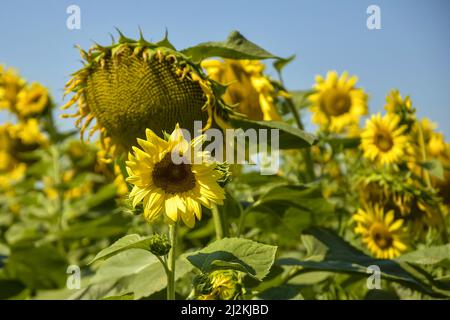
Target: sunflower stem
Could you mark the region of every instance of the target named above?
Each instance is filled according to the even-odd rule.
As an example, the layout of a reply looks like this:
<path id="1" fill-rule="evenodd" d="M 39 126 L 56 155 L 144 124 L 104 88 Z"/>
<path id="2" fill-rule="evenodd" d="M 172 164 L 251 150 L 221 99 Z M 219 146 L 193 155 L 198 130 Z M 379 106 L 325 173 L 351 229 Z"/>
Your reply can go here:
<path id="1" fill-rule="evenodd" d="M 168 255 L 167 272 L 167 300 L 175 300 L 175 271 L 176 253 L 177 231 L 177 223 L 169 225 L 169 233 L 171 248 Z"/>
<path id="2" fill-rule="evenodd" d="M 215 228 L 217 241 L 218 240 L 222 239 L 227 236 L 226 231 L 224 225 L 224 218 L 222 213 L 215 204 L 212 204 L 211 210 L 212 212 Z"/>
<path id="3" fill-rule="evenodd" d="M 314 181 L 315 179 L 314 165 L 310 148 L 307 148 L 303 149 L 303 156 L 305 161 L 307 173 L 309 181 Z M 299 129 L 304 131 L 304 126 L 301 120 L 301 119 L 300 115 L 293 102 L 292 99 L 288 98 L 286 100 L 289 108 Z"/>

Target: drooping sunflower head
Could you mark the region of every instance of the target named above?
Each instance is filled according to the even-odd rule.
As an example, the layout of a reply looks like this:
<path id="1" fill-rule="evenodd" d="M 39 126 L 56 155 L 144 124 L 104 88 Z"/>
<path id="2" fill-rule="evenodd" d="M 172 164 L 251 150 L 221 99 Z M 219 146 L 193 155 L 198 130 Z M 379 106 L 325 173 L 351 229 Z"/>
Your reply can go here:
<path id="1" fill-rule="evenodd" d="M 379 114 L 377 114 L 368 119 L 364 130 L 361 135 L 361 148 L 363 149 L 365 157 L 373 161 L 382 165 L 396 164 L 401 162 L 406 161 L 406 157 L 410 151 L 409 138 L 405 133 L 406 127 L 399 124 L 400 120 L 398 116 L 392 114 L 388 114 L 383 117 Z"/>
<path id="2" fill-rule="evenodd" d="M 315 124 L 319 125 L 322 130 L 338 133 L 344 132 L 350 130 L 359 124 L 360 117 L 367 114 L 367 96 L 364 91 L 356 86 L 357 80 L 356 76 L 349 77 L 348 73 L 344 72 L 340 77 L 335 71 L 330 71 L 325 79 L 319 75 L 316 78 L 316 83 L 314 87 L 315 91 L 309 98 L 311 104 L 310 108 L 313 114 L 312 120 Z"/>
<path id="3" fill-rule="evenodd" d="M 227 104 L 236 106 L 236 111 L 247 116 L 250 120 L 264 120 L 268 121 L 281 119 L 275 105 L 275 100 L 278 94 L 270 80 L 264 73 L 265 65 L 261 62 L 257 60 L 234 60 L 226 59 L 222 61 L 216 60 L 206 60 L 202 62 L 202 66 L 207 72 L 210 78 L 222 84 L 228 86 L 223 98 Z"/>
<path id="4" fill-rule="evenodd" d="M 134 153 L 129 153 L 129 159 L 126 163 L 129 176 L 126 181 L 134 186 L 129 196 L 134 207 L 143 200 L 144 216 L 149 221 L 153 223 L 164 211 L 171 224 L 181 219 L 189 227 L 194 227 L 196 218 L 200 221 L 202 212 L 201 205 L 210 208 L 212 204 L 223 204 L 224 191 L 217 182 L 222 176 L 215 169 L 216 165 L 212 160 L 208 152 L 197 150 L 205 138 L 203 134 L 188 142 L 185 138 L 182 131 L 177 124 L 168 141 L 162 139 L 149 129 L 146 130 L 146 140 L 138 139 L 138 143 L 142 149 L 133 146 Z"/>
<path id="5" fill-rule="evenodd" d="M 407 249 L 404 239 L 403 220 L 399 219 L 395 220 L 394 215 L 394 211 L 389 211 L 385 213 L 383 208 L 376 205 L 373 207 L 368 207 L 368 210 L 359 209 L 357 213 L 353 216 L 353 220 L 356 221 L 355 233 L 356 233 L 362 236 L 362 240 L 372 254 L 378 258 L 387 259 L 392 259 L 398 256 Z"/>
<path id="6" fill-rule="evenodd" d="M 226 117 L 225 107 L 211 82 L 206 77 L 199 66 L 173 47 L 166 38 L 158 43 L 151 43 L 141 38 L 137 41 L 121 36 L 118 42 L 106 47 L 98 45 L 93 46 L 88 52 L 81 51 L 85 64 L 84 68 L 76 72 L 66 86 L 66 93 L 75 93 L 63 109 L 67 108 L 76 103 L 79 110 L 72 116 L 77 118 L 76 124 L 80 129 L 82 135 L 95 118 L 96 123 L 89 132 L 89 136 L 99 129 L 104 148 L 110 151 L 129 151 L 138 138 L 144 138 L 147 127 L 159 135 L 174 128 L 177 122 L 193 134 L 195 121 L 202 121 L 204 130 L 213 124 L 213 120 L 220 124 L 222 117 Z"/>

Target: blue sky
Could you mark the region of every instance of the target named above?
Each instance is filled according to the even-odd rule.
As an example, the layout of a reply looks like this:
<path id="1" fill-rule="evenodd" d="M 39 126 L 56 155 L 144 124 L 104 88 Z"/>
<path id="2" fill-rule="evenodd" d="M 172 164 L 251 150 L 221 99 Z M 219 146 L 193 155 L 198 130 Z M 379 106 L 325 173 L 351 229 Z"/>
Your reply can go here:
<path id="1" fill-rule="evenodd" d="M 0 63 L 17 68 L 27 80 L 43 82 L 50 89 L 55 100 L 61 104 L 62 89 L 70 74 L 81 66 L 75 44 L 88 48 L 93 42 L 108 43 L 115 26 L 131 37 L 137 37 L 139 25 L 149 40 L 159 40 L 167 27 L 173 45 L 180 49 L 203 41 L 223 40 L 231 30 L 239 30 L 249 39 L 276 55 L 285 56 L 296 54 L 298 58 L 285 70 L 285 80 L 289 89 L 306 89 L 312 86 L 315 74 L 324 74 L 327 70 L 347 71 L 360 77 L 359 84 L 369 93 L 371 111 L 381 111 L 387 91 L 391 88 L 399 88 L 402 93 L 411 95 L 420 116 L 426 116 L 439 123 L 440 130 L 450 137 L 450 44 L 448 34 L 450 30 L 450 1 L 442 0 L 421 1 L 405 0 L 342 0 L 290 1 L 286 0 L 268 1 L 232 0 L 222 1 L 202 0 L 140 1 L 136 0 L 120 1 L 105 0 L 87 1 L 75 0 L 69 1 L 59 0 L 25 1 L 2 0 L 0 7 Z M 382 29 L 370 31 L 366 26 L 366 8 L 372 4 L 380 5 Z M 76 3 L 81 9 L 81 30 L 70 30 L 66 28 L 66 7 Z M 65 129 L 73 125 L 69 120 L 58 120 Z M 6 119 L 5 114 L 0 114 L 0 123 Z"/>

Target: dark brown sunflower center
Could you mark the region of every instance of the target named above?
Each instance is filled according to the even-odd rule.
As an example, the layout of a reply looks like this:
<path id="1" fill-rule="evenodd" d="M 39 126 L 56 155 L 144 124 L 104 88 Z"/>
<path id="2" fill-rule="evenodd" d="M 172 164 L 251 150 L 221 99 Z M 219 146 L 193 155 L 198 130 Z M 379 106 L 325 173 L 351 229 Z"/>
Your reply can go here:
<path id="1" fill-rule="evenodd" d="M 379 130 L 375 135 L 375 143 L 376 145 L 381 151 L 386 152 L 392 149 L 393 145 L 393 141 L 392 137 L 389 133 L 389 132 L 383 130 Z"/>
<path id="2" fill-rule="evenodd" d="M 171 158 L 171 153 L 167 153 L 163 159 L 158 163 L 154 167 L 152 174 L 153 181 L 156 186 L 164 190 L 165 192 L 173 194 L 186 192 L 194 188 L 196 183 L 195 176 L 191 169 L 191 165 L 183 163 L 179 164 L 174 164 Z"/>
<path id="3" fill-rule="evenodd" d="M 346 93 L 338 90 L 331 90 L 326 93 L 322 101 L 321 105 L 322 109 L 327 115 L 332 116 L 339 116 L 346 113 L 350 111 L 351 105 L 351 100 L 350 96 Z"/>
<path id="4" fill-rule="evenodd" d="M 386 249 L 392 247 L 393 242 L 393 238 L 389 232 L 385 227 L 376 225 L 371 229 L 371 234 L 372 238 L 376 244 L 380 249 Z"/>
<path id="5" fill-rule="evenodd" d="M 42 95 L 39 93 L 32 95 L 29 99 L 29 103 L 32 104 L 34 104 L 40 102 Z"/>

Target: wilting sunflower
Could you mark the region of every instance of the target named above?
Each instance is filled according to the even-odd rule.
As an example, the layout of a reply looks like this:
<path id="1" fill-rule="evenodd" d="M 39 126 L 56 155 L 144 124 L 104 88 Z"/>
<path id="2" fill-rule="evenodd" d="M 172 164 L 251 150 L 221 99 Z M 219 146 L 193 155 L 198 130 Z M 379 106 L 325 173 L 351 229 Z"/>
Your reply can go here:
<path id="1" fill-rule="evenodd" d="M 382 118 L 380 114 L 377 114 L 368 119 L 364 130 L 361 135 L 361 147 L 364 152 L 364 156 L 369 159 L 383 165 L 388 164 L 393 164 L 405 161 L 409 151 L 409 137 L 405 134 L 406 127 L 399 125 L 400 119 L 397 115 L 391 114 L 386 115 Z"/>
<path id="2" fill-rule="evenodd" d="M 384 213 L 384 209 L 376 205 L 374 207 L 370 207 L 366 210 L 360 209 L 358 211 L 353 217 L 357 224 L 355 228 L 355 233 L 362 235 L 362 240 L 367 246 L 371 253 L 378 258 L 387 259 L 392 259 L 398 256 L 408 248 L 403 241 L 404 233 L 403 228 L 403 220 L 401 219 L 394 220 L 394 211 L 391 211 Z"/>
<path id="3" fill-rule="evenodd" d="M 20 77 L 15 70 L 10 68 L 5 70 L 3 66 L 0 65 L 0 109 L 6 109 L 13 113 L 17 113 L 17 109 L 16 107 L 18 95 L 19 93 L 26 84 L 25 80 Z"/>
<path id="4" fill-rule="evenodd" d="M 346 71 L 339 77 L 336 71 L 329 71 L 325 80 L 320 74 L 316 78 L 316 83 L 314 87 L 315 93 L 308 97 L 312 104 L 310 108 L 313 114 L 312 119 L 314 123 L 319 125 L 322 130 L 338 133 L 350 130 L 359 124 L 360 117 L 367 114 L 367 96 L 363 90 L 355 86 L 358 80 L 356 76 L 349 77 Z"/>
<path id="5" fill-rule="evenodd" d="M 202 212 L 201 205 L 211 208 L 212 203 L 223 204 L 224 191 L 216 182 L 222 177 L 215 169 L 216 164 L 211 159 L 207 152 L 196 151 L 198 147 L 203 141 L 204 135 L 199 136 L 188 143 L 185 139 L 178 123 L 167 142 L 148 129 L 146 131 L 146 140 L 138 139 L 138 143 L 142 148 L 133 147 L 134 155 L 129 153 L 129 159 L 126 163 L 129 176 L 126 181 L 134 186 L 129 196 L 134 207 L 143 200 L 144 216 L 151 222 L 158 218 L 163 211 L 172 223 L 180 219 L 189 227 L 194 227 L 196 218 L 200 221 Z M 181 163 L 173 160 L 174 155 L 179 156 Z"/>
<path id="6" fill-rule="evenodd" d="M 101 134 L 102 145 L 109 153 L 129 151 L 138 138 L 145 138 L 146 127 L 161 136 L 163 131 L 171 131 L 177 122 L 193 134 L 195 121 L 202 121 L 205 130 L 215 122 L 220 126 L 225 126 L 222 117 L 226 118 L 227 108 L 218 95 L 215 84 L 208 80 L 201 68 L 175 49 L 166 38 L 157 43 L 151 43 L 142 38 L 136 41 L 126 38 L 122 34 L 118 42 L 106 47 L 95 44 L 88 52 L 80 50 L 86 66 L 75 73 L 66 86 L 66 93 L 75 93 L 63 109 L 67 108 L 76 103 L 79 110 L 71 116 L 77 118 L 76 124 L 80 129 L 82 135 L 95 118 L 96 123 L 89 132 L 90 137 L 97 129 Z"/>
<path id="7" fill-rule="evenodd" d="M 229 60 L 227 59 L 223 61 L 215 60 L 207 60 L 202 62 L 202 66 L 207 72 L 210 78 L 222 84 L 227 86 L 223 99 L 230 105 L 236 105 L 236 112 L 247 115 L 248 118 L 254 120 L 281 120 L 274 102 L 277 95 L 277 93 L 269 78 L 264 73 L 265 65 L 259 61 L 255 60 Z"/>
<path id="8" fill-rule="evenodd" d="M 27 118 L 27 117 L 42 114 L 47 108 L 49 103 L 49 99 L 48 92 L 45 87 L 38 83 L 32 83 L 28 88 L 28 86 L 22 89 L 19 93 L 17 97 L 17 101 L 16 108 L 20 116 Z"/>

